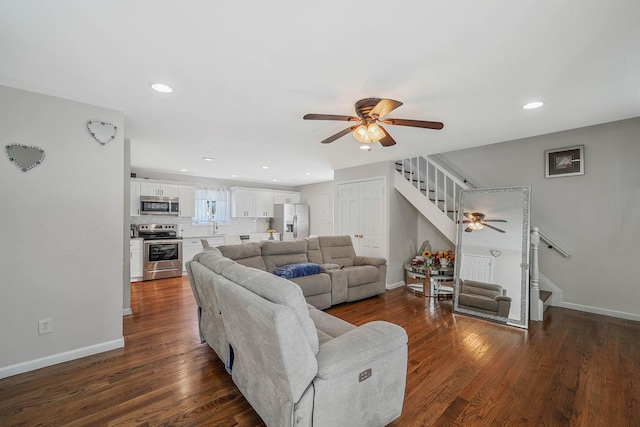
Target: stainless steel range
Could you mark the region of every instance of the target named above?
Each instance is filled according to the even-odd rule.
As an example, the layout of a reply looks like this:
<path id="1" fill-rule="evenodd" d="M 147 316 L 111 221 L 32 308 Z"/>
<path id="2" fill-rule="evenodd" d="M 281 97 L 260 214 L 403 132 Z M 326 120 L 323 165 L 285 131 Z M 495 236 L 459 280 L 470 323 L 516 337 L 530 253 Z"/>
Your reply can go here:
<path id="1" fill-rule="evenodd" d="M 150 280 L 163 278 L 178 277 L 182 275 L 182 239 L 177 237 L 177 225 L 173 224 L 140 224 L 138 227 L 138 236 L 144 239 L 144 259 L 143 280 Z"/>

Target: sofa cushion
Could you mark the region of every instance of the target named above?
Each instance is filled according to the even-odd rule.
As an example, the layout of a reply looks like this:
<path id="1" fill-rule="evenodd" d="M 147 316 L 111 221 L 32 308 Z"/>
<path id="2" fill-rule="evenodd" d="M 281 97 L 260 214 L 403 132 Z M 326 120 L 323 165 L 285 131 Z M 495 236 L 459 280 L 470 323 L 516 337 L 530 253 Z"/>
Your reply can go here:
<path id="1" fill-rule="evenodd" d="M 470 280 L 463 280 L 462 286 L 461 293 L 473 294 L 480 295 L 492 298 L 502 295 L 502 288 L 500 285 L 481 282 Z"/>
<path id="2" fill-rule="evenodd" d="M 356 256 L 352 241 L 350 236 L 346 235 L 344 236 L 322 236 L 318 237 L 324 264 L 327 263 L 337 264 L 341 266 L 353 266 L 353 260 Z"/>
<path id="3" fill-rule="evenodd" d="M 349 288 L 352 287 L 375 282 L 379 281 L 379 268 L 370 265 L 368 266 L 361 266 L 345 267 L 348 277 L 347 282 Z"/>
<path id="4" fill-rule="evenodd" d="M 321 252 L 320 247 L 319 241 L 317 237 L 312 238 L 306 238 L 307 244 L 307 255 L 309 262 L 320 264 L 324 263 Z"/>
<path id="5" fill-rule="evenodd" d="M 218 249 L 222 254 L 225 257 L 235 261 L 240 264 L 262 270 L 267 270 L 262 256 L 260 243 L 256 242 L 249 243 L 236 245 L 226 245 L 218 246 Z"/>
<path id="6" fill-rule="evenodd" d="M 295 264 L 286 265 L 279 267 L 274 270 L 274 274 L 278 276 L 283 278 L 290 279 L 298 277 L 308 276 L 317 274 L 321 272 L 321 268 L 318 264 L 308 263 L 301 263 Z"/>
<path id="7" fill-rule="evenodd" d="M 304 263 L 309 262 L 307 255 L 307 242 L 303 240 L 298 241 L 288 241 L 284 242 L 278 241 L 264 241 L 260 243 L 262 256 L 266 267 L 266 271 L 273 273 L 276 268 L 286 265 Z"/>
<path id="8" fill-rule="evenodd" d="M 301 289 L 299 286 L 292 282 L 261 270 L 247 267 L 239 264 L 228 265 L 221 273 L 226 278 L 252 292 L 276 304 L 281 304 L 290 308 L 295 314 L 303 330 L 313 352 L 317 355 L 318 347 L 318 338 L 314 324 L 309 315 L 309 311 Z"/>
<path id="9" fill-rule="evenodd" d="M 303 276 L 290 279 L 290 280 L 298 285 L 302 290 L 305 297 L 323 294 L 327 294 L 331 292 L 332 286 L 331 277 L 325 273 L 308 276 Z"/>
<path id="10" fill-rule="evenodd" d="M 498 313 L 499 302 L 493 298 L 480 295 L 471 294 L 465 293 L 459 293 L 459 305 L 464 306 L 470 307 L 474 307 L 485 310 Z"/>

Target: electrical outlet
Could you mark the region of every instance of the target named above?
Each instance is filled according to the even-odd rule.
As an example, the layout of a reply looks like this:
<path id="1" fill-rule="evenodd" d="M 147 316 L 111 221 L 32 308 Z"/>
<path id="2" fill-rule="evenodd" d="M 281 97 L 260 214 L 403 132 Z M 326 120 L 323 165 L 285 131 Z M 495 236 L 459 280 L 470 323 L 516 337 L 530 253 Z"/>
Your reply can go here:
<path id="1" fill-rule="evenodd" d="M 52 332 L 52 321 L 49 317 L 49 319 L 42 319 L 38 321 L 38 333 L 39 335 L 48 334 Z"/>

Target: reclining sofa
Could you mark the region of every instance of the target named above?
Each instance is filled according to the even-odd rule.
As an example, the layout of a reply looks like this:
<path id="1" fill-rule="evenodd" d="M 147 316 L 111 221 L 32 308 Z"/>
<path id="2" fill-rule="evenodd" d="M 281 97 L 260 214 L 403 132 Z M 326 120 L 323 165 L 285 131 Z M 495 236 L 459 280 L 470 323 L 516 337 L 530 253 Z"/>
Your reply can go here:
<path id="1" fill-rule="evenodd" d="M 200 333 L 203 341 L 208 343 L 225 365 L 234 382 L 250 404 L 268 426 L 384 426 L 400 416 L 404 397 L 407 363 L 407 336 L 404 329 L 389 322 L 375 321 L 357 327 L 313 307 L 305 301 L 301 286 L 263 270 L 246 266 L 227 258 L 216 248 L 210 248 L 196 255 L 186 266 L 193 293 L 198 306 Z"/>
<path id="2" fill-rule="evenodd" d="M 470 280 L 463 280 L 460 289 L 458 306 L 461 308 L 500 317 L 507 318 L 509 314 L 511 302 L 511 298 L 504 295 L 503 289 L 500 285 Z"/>
<path id="3" fill-rule="evenodd" d="M 297 241 L 265 241 L 233 245 L 225 245 L 217 247 L 225 257 L 233 260 L 240 264 L 272 273 L 285 266 L 294 266 L 310 263 L 319 265 L 319 273 L 294 277 L 288 279 L 299 285 L 307 302 L 317 308 L 322 309 L 341 303 L 354 301 L 374 296 L 385 292 L 386 278 L 386 260 L 382 258 L 356 256 L 350 236 L 321 236 Z"/>

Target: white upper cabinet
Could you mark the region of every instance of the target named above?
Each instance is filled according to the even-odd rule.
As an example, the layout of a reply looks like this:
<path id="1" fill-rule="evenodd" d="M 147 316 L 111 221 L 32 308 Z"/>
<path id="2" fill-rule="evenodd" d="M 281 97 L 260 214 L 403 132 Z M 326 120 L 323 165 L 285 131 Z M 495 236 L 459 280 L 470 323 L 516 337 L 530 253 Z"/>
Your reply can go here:
<path id="1" fill-rule="evenodd" d="M 273 193 L 273 204 L 300 203 L 301 198 L 299 192 L 282 191 L 276 190 Z"/>
<path id="2" fill-rule="evenodd" d="M 140 181 L 140 195 L 145 196 L 154 196 L 175 197 L 179 197 L 179 185 L 175 184 L 167 184 L 161 183 L 154 181 L 145 181 Z"/>
<path id="3" fill-rule="evenodd" d="M 195 187 L 186 185 L 179 185 L 179 216 L 191 218 L 195 216 Z"/>
<path id="4" fill-rule="evenodd" d="M 140 216 L 140 182 L 135 180 L 130 180 L 130 216 Z"/>
<path id="5" fill-rule="evenodd" d="M 267 217 L 265 218 L 273 217 L 274 192 L 270 190 L 255 190 L 255 216 L 258 217 Z"/>
<path id="6" fill-rule="evenodd" d="M 234 217 L 255 217 L 256 215 L 255 191 L 246 189 L 236 188 L 231 189 L 231 215 Z"/>

